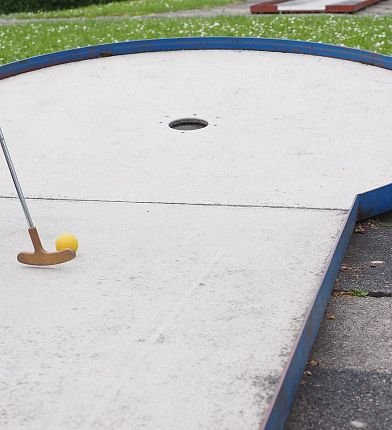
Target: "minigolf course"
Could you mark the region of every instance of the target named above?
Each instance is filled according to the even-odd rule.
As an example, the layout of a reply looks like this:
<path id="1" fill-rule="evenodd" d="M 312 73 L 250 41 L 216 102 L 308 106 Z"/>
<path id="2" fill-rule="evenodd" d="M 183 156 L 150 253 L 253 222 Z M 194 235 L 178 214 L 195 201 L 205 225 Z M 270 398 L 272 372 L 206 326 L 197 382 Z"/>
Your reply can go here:
<path id="1" fill-rule="evenodd" d="M 0 164 L 2 245 L 0 253 L 1 289 L 0 301 L 2 397 L 2 429 L 282 429 L 285 422 L 356 219 L 392 210 L 392 156 L 391 143 L 392 87 L 392 58 L 362 51 L 312 43 L 268 39 L 196 38 L 136 41 L 78 49 L 29 59 L 0 67 L 0 122 L 31 210 L 45 244 L 54 248 L 54 239 L 61 231 L 72 231 L 80 241 L 76 259 L 63 265 L 43 268 L 17 264 L 16 253 L 31 248 L 23 216 L 5 162 Z"/>

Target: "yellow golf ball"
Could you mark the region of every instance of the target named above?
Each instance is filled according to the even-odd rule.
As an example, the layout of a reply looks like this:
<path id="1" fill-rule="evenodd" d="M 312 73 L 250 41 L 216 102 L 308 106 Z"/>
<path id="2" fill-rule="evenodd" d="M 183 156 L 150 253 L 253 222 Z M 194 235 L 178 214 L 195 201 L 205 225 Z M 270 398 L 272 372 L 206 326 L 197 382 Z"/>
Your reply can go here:
<path id="1" fill-rule="evenodd" d="M 75 251 L 75 253 L 78 249 L 78 241 L 77 239 L 74 235 L 66 233 L 68 234 L 62 234 L 57 237 L 55 243 L 57 251 L 61 251 L 69 248 Z"/>

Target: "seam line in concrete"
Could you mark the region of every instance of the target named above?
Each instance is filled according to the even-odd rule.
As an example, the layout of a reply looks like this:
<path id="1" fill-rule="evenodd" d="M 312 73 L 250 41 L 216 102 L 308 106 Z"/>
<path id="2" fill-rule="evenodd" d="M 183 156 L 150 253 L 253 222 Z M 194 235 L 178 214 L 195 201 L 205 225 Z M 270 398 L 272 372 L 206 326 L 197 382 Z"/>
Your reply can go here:
<path id="1" fill-rule="evenodd" d="M 24 197 L 28 200 L 56 201 L 81 202 L 91 202 L 114 203 L 143 204 L 168 205 L 179 206 L 196 206 L 219 207 L 249 208 L 260 208 L 283 209 L 297 209 L 302 210 L 325 211 L 332 211 L 348 213 L 349 209 L 339 208 L 316 207 L 296 206 L 270 205 L 235 204 L 219 203 L 202 203 L 180 202 L 150 201 L 115 200 L 105 199 L 88 199 L 66 198 L 35 197 Z M 0 196 L 0 199 L 18 200 L 18 198 L 13 196 Z"/>

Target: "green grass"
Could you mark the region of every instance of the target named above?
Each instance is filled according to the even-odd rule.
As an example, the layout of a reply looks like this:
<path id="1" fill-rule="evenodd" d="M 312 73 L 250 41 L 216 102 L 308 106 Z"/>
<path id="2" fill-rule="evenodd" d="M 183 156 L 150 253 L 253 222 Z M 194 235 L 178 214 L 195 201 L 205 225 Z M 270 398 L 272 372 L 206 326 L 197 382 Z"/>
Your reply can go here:
<path id="1" fill-rule="evenodd" d="M 352 291 L 352 295 L 356 297 L 365 297 L 369 295 L 369 293 L 367 291 L 359 289 L 353 289 Z"/>
<path id="2" fill-rule="evenodd" d="M 136 39 L 196 36 L 245 36 L 283 38 L 335 44 L 364 49 L 389 55 L 392 55 L 392 17 L 312 16 L 265 16 L 261 17 L 236 17 L 173 19 L 113 20 L 96 20 L 77 22 L 38 23 L 0 26 L 0 63 L 5 63 L 40 54 L 82 46 Z"/>
<path id="3" fill-rule="evenodd" d="M 119 1 L 101 5 L 93 5 L 72 9 L 55 11 L 32 13 L 20 13 L 0 16 L 4 18 L 31 19 L 52 18 L 63 18 L 80 17 L 91 18 L 105 16 L 136 16 L 185 10 L 199 9 L 223 6 L 229 4 L 240 3 L 245 0 L 129 0 L 127 1 Z"/>

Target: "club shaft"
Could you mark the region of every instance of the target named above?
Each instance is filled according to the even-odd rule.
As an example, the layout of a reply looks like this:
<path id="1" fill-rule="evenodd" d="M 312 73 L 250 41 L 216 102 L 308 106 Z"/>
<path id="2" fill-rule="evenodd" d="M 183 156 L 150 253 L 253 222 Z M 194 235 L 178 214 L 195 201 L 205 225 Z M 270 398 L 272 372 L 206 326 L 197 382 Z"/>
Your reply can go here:
<path id="1" fill-rule="evenodd" d="M 7 162 L 8 167 L 18 195 L 24 213 L 26 218 L 29 229 L 35 228 L 28 208 L 26 202 L 23 192 L 21 187 L 10 155 L 5 140 L 5 139 L 0 126 L 0 141 L 3 152 Z"/>

